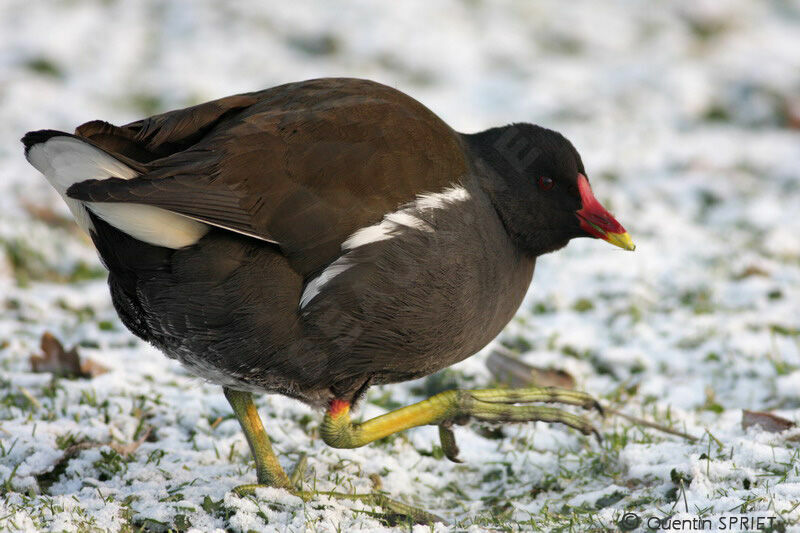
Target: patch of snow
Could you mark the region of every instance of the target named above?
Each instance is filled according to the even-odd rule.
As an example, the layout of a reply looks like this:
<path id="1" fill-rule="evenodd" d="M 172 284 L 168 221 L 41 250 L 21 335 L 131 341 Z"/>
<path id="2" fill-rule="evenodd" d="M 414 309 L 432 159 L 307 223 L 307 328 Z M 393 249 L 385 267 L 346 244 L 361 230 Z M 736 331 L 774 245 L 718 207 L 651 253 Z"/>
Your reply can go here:
<path id="1" fill-rule="evenodd" d="M 253 498 L 238 498 L 229 489 L 256 481 L 248 446 L 219 388 L 200 381 L 125 331 L 114 313 L 104 279 L 76 280 L 81 268 L 101 269 L 90 243 L 67 226 L 46 223 L 30 214 L 44 208 L 56 222 L 70 211 L 24 158 L 19 138 L 28 130 L 51 128 L 67 131 L 92 118 L 121 124 L 152 113 L 300 79 L 333 75 L 368 77 L 406 90 L 462 132 L 526 119 L 563 132 L 580 150 L 595 192 L 633 236 L 638 249 L 632 254 L 586 238 L 539 260 L 531 292 L 499 341 L 518 349 L 528 364 L 567 369 L 582 388 L 627 414 L 659 422 L 698 437 L 695 442 L 641 427 L 618 417 L 592 418 L 606 439 L 602 446 L 562 426 L 534 423 L 481 432 L 475 425 L 454 428 L 464 464 L 437 459 L 437 428 L 420 428 L 357 450 L 333 450 L 314 438 L 322 415 L 278 395 L 258 398 L 259 408 L 284 468 L 290 470 L 304 452 L 310 461 L 304 483 L 322 490 L 370 492 L 370 474 L 378 474 L 389 496 L 442 515 L 469 532 L 508 526 L 545 530 L 566 525 L 552 510 L 589 505 L 619 490 L 626 495 L 590 516 L 608 529 L 626 510 L 653 516 L 677 503 L 675 474 L 685 481 L 676 509 L 705 509 L 714 517 L 745 504 L 749 517 L 776 513 L 797 531 L 800 491 L 796 443 L 786 435 L 741 428 L 741 409 L 774 411 L 800 422 L 800 153 L 797 92 L 800 85 L 800 9 L 795 2 L 687 1 L 659 7 L 619 0 L 598 5 L 579 2 L 399 2 L 382 4 L 380 13 L 358 1 L 330 4 L 307 0 L 271 5 L 247 1 L 31 2 L 8 0 L 0 4 L 0 437 L 0 529 L 27 531 L 125 530 L 158 523 L 200 531 L 391 530 L 358 502 L 318 498 L 304 504 L 284 491 L 264 488 Z M 46 329 L 111 370 L 91 380 L 57 379 L 31 372 L 28 360 Z M 430 380 L 371 389 L 360 416 L 381 415 L 387 405 L 413 403 Z M 144 425 L 154 430 L 131 457 L 118 461 L 108 446 L 87 448 L 62 463 L 68 442 L 130 443 Z M 490 347 L 444 374 L 469 387 L 488 387 L 493 380 L 483 364 Z"/>

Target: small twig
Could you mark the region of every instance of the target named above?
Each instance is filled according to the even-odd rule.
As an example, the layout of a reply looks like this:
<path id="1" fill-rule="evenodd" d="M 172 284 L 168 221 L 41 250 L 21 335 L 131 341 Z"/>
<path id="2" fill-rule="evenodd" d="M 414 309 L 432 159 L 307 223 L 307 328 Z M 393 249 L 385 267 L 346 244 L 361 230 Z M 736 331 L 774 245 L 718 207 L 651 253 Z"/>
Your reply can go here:
<path id="1" fill-rule="evenodd" d="M 133 454 L 149 436 L 152 430 L 152 427 L 147 427 L 140 437 L 136 440 L 128 444 L 110 443 L 109 446 L 122 456 L 127 456 Z"/>
<path id="2" fill-rule="evenodd" d="M 696 442 L 698 438 L 687 433 L 676 430 L 663 425 L 630 415 L 613 408 L 604 405 L 604 412 L 615 415 L 642 426 L 651 428 L 689 440 L 691 442 Z"/>
<path id="3" fill-rule="evenodd" d="M 68 460 L 76 456 L 80 451 L 104 446 L 108 446 L 120 455 L 125 456 L 133 454 L 149 436 L 152 430 L 152 427 L 147 427 L 143 434 L 137 440 L 127 444 L 111 443 L 88 441 L 81 442 L 70 446 L 64 450 L 61 461 Z"/>

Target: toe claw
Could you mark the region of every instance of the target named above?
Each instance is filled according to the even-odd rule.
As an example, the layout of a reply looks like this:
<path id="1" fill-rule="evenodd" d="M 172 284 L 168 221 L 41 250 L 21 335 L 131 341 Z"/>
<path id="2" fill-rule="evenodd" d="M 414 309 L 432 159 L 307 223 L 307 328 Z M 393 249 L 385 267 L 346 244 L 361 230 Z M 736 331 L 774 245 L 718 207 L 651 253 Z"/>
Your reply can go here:
<path id="1" fill-rule="evenodd" d="M 453 431 L 450 428 L 450 424 L 444 423 L 439 425 L 439 429 L 440 441 L 442 449 L 446 458 L 455 463 L 463 463 L 458 457 L 459 451 Z"/>
<path id="2" fill-rule="evenodd" d="M 601 404 L 597 400 L 593 400 L 592 403 L 591 408 L 595 409 L 599 414 L 600 416 L 604 418 L 605 416 L 605 411 Z"/>
<path id="3" fill-rule="evenodd" d="M 257 488 L 264 487 L 268 485 L 258 484 L 246 484 L 242 485 L 239 485 L 232 488 L 231 491 L 239 497 L 242 498 L 248 496 L 254 495 Z"/>
<path id="4" fill-rule="evenodd" d="M 598 442 L 598 444 L 601 444 L 602 446 L 603 441 L 602 437 L 598 430 L 594 429 L 596 428 L 591 428 L 591 432 L 596 438 Z"/>

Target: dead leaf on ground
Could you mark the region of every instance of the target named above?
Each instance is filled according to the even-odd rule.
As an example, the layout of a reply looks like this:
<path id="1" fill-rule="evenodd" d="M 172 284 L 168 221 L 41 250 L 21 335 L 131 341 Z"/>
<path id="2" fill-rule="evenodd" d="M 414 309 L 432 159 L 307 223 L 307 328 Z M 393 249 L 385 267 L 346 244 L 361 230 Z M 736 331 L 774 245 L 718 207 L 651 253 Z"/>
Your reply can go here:
<path id="1" fill-rule="evenodd" d="M 791 421 L 782 417 L 766 412 L 762 412 L 743 410 L 741 423 L 743 430 L 753 426 L 759 426 L 765 431 L 773 433 L 779 433 L 795 427 L 795 424 Z"/>
<path id="2" fill-rule="evenodd" d="M 54 335 L 49 332 L 45 332 L 41 337 L 40 346 L 42 351 L 42 355 L 32 355 L 30 361 L 34 372 L 51 372 L 59 376 L 66 377 L 78 377 L 81 375 L 80 358 L 75 347 L 68 351 L 64 348 L 62 344 Z"/>
<path id="3" fill-rule="evenodd" d="M 754 276 L 763 277 L 769 276 L 769 272 L 759 266 L 755 265 L 750 265 L 740 272 L 741 273 L 736 274 L 735 279 L 739 280 Z"/>
<path id="4" fill-rule="evenodd" d="M 42 336 L 40 344 L 42 353 L 31 355 L 30 360 L 33 372 L 50 372 L 60 377 L 71 378 L 91 378 L 108 372 L 109 368 L 91 359 L 81 362 L 76 345 L 67 351 L 61 342 L 50 332 L 45 332 Z"/>
<path id="5" fill-rule="evenodd" d="M 496 347 L 487 359 L 486 365 L 495 378 L 500 382 L 508 384 L 512 387 L 526 387 L 530 386 L 547 387 L 556 387 L 568 389 L 575 389 L 575 378 L 564 370 L 539 368 L 528 364 L 515 357 L 513 353 L 501 347 Z"/>
<path id="6" fill-rule="evenodd" d="M 90 358 L 86 358 L 85 360 L 81 362 L 81 372 L 83 377 L 89 378 L 98 376 L 109 372 L 109 368 L 94 360 Z"/>

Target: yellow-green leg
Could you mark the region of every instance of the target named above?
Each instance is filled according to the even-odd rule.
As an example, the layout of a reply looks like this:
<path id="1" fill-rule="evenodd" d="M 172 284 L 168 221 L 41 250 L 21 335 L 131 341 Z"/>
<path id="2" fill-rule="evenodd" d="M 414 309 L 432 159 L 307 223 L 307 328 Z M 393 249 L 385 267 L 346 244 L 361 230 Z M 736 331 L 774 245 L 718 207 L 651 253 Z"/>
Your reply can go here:
<path id="1" fill-rule="evenodd" d="M 292 487 L 289 478 L 281 466 L 272 448 L 271 442 L 265 430 L 253 400 L 252 393 L 223 388 L 226 398 L 232 407 L 244 433 L 255 461 L 258 484 L 287 489 Z M 237 488 L 247 487 L 243 485 Z"/>
<path id="2" fill-rule="evenodd" d="M 310 492 L 299 489 L 300 479 L 305 468 L 305 456 L 300 461 L 290 479 L 281 466 L 274 452 L 269 438 L 265 430 L 250 393 L 223 388 L 225 396 L 231 405 L 245 435 L 255 461 L 258 483 L 237 486 L 233 489 L 238 495 L 253 494 L 256 488 L 267 486 L 283 488 L 307 501 L 319 496 L 327 496 L 340 499 L 358 500 L 370 505 L 383 508 L 391 514 L 404 517 L 418 523 L 426 523 L 445 522 L 439 517 L 427 512 L 391 499 L 380 493 L 364 494 L 352 494 L 320 491 Z"/>
<path id="3" fill-rule="evenodd" d="M 517 389 L 454 390 L 443 392 L 423 401 L 361 423 L 352 422 L 349 413 L 349 403 L 339 400 L 334 400 L 320 427 L 321 436 L 328 445 L 338 448 L 352 448 L 359 447 L 392 434 L 422 425 L 439 425 L 442 446 L 447 456 L 454 460 L 458 452 L 450 425 L 472 419 L 496 423 L 509 422 L 541 421 L 562 423 L 587 434 L 599 435 L 589 421 L 582 417 L 555 408 L 532 405 L 516 405 L 534 402 L 559 403 L 601 410 L 599 404 L 588 394 L 564 389 L 532 387 Z"/>

